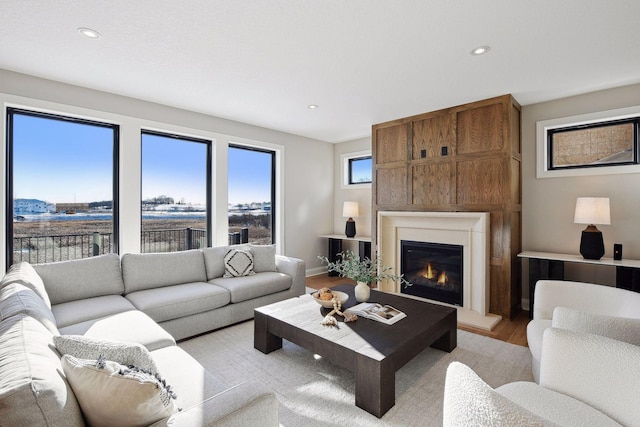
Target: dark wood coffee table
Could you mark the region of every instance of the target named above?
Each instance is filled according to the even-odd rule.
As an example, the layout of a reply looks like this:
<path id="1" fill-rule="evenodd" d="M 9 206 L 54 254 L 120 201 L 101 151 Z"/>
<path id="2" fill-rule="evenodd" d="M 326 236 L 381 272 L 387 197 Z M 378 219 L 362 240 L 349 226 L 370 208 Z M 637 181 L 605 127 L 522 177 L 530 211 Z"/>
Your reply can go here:
<path id="1" fill-rule="evenodd" d="M 354 373 L 355 377 L 355 405 L 380 418 L 395 404 L 395 372 L 410 360 L 429 346 L 445 351 L 450 352 L 457 346 L 457 312 L 455 308 L 433 304 L 407 297 L 372 290 L 370 301 L 390 305 L 406 313 L 407 317 L 391 326 L 360 317 L 355 323 L 341 323 L 342 318 L 335 316 L 340 322 L 338 327 L 321 326 L 320 322 L 329 310 L 322 307 L 308 294 L 255 309 L 254 347 L 266 354 L 281 348 L 283 339 L 290 341 Z M 349 294 L 349 299 L 342 309 L 356 305 L 353 285 L 339 285 L 332 288 Z"/>

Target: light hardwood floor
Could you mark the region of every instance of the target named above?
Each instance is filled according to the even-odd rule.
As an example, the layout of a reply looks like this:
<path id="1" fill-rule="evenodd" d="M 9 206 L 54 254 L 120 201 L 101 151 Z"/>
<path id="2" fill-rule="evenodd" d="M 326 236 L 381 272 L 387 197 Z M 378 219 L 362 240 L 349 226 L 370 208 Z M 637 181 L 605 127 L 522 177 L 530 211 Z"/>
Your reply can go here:
<path id="1" fill-rule="evenodd" d="M 518 345 L 527 346 L 526 331 L 526 325 L 529 323 L 528 312 L 522 311 L 512 319 L 504 319 L 495 327 L 493 331 L 486 331 L 461 325 L 457 326 L 463 330 L 494 338 L 499 340 Z M 311 288 L 318 289 L 324 287 L 330 287 L 344 283 L 349 283 L 356 284 L 352 280 L 339 277 L 330 277 L 326 274 L 322 275 L 314 276 L 306 278 L 307 286 Z"/>

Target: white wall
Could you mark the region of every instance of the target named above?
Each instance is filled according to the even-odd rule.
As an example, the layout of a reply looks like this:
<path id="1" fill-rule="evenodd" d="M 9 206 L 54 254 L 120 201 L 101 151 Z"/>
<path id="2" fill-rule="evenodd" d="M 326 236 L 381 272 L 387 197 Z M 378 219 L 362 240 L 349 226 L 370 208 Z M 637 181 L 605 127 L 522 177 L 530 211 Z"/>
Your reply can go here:
<path id="1" fill-rule="evenodd" d="M 333 176 L 334 149 L 333 144 L 216 117 L 62 83 L 33 77 L 0 69 L 0 93 L 28 98 L 46 103 L 60 104 L 71 109 L 88 109 L 119 117 L 138 118 L 180 129 L 190 129 L 207 133 L 215 137 L 213 189 L 215 202 L 214 234 L 218 244 L 224 244 L 227 220 L 226 213 L 227 182 L 226 147 L 229 142 L 248 142 L 268 147 L 280 145 L 283 149 L 283 204 L 284 254 L 305 260 L 307 269 L 321 266 L 317 256 L 327 249 L 317 235 L 325 233 L 333 227 L 333 181 L 327 177 Z M 121 145 L 121 186 L 120 197 L 122 242 L 121 251 L 134 252 L 140 250 L 135 239 L 126 239 L 126 235 L 139 236 L 140 194 L 139 190 L 140 164 L 139 134 L 130 126 L 122 126 Z M 3 146 L 0 158 L 5 171 L 4 121 L 1 117 Z M 2 213 L 5 214 L 4 197 L 6 185 L 3 172 L 0 182 L 2 190 Z M 4 221 L 2 221 L 0 237 L 4 252 L 5 244 Z M 3 252 L 0 262 L 0 268 L 4 271 L 6 258 Z"/>
<path id="2" fill-rule="evenodd" d="M 611 206 L 611 225 L 598 225 L 604 236 L 606 257 L 612 257 L 613 243 L 623 243 L 623 258 L 640 259 L 640 174 L 626 174 L 536 179 L 536 121 L 572 116 L 640 105 L 640 84 L 636 84 L 522 107 L 522 191 L 523 229 L 522 240 L 523 250 L 578 254 L 581 232 L 586 226 L 572 222 L 577 197 L 584 196 L 609 197 Z M 570 280 L 580 280 L 612 285 L 615 281 L 615 270 L 610 267 L 589 267 L 584 265 L 567 263 L 565 267 L 566 278 Z M 528 275 L 527 262 L 523 264 L 523 297 L 528 298 Z"/>
<path id="3" fill-rule="evenodd" d="M 360 185 L 356 187 L 344 188 L 343 184 L 344 180 L 343 171 L 343 155 L 347 155 L 366 151 L 371 155 L 371 138 L 368 137 L 341 143 L 335 144 L 334 153 L 334 185 L 333 228 L 332 233 L 337 234 L 344 234 L 346 218 L 342 217 L 343 202 L 348 201 L 353 201 L 358 202 L 359 212 L 360 216 L 353 219 L 356 223 L 356 237 L 371 237 L 372 215 L 372 209 L 371 204 L 372 198 L 371 185 Z M 343 242 L 343 250 L 349 249 L 358 252 L 358 246 L 356 242 Z"/>

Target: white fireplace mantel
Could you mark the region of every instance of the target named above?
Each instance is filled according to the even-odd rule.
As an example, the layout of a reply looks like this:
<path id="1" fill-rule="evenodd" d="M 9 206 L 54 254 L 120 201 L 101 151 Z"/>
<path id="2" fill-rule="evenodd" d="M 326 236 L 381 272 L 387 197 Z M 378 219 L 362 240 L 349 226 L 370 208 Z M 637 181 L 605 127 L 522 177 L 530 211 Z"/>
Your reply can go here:
<path id="1" fill-rule="evenodd" d="M 458 307 L 458 322 L 490 331 L 502 318 L 489 313 L 489 227 L 490 215 L 486 212 L 426 212 L 404 211 L 379 211 L 377 221 L 377 252 L 381 255 L 383 265 L 393 267 L 395 272 L 401 272 L 401 255 L 400 244 L 402 240 L 460 245 L 463 249 L 463 307 Z M 399 285 L 391 280 L 380 283 L 381 291 L 400 293 Z M 430 302 L 448 305 L 437 301 Z"/>

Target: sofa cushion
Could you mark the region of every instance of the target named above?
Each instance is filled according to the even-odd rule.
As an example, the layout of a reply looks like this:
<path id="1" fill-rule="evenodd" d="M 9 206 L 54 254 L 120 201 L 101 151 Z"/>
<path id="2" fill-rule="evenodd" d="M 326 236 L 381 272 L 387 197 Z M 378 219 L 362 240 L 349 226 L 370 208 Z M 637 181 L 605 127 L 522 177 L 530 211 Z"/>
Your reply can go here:
<path id="1" fill-rule="evenodd" d="M 618 317 L 589 313 L 564 307 L 556 307 L 553 313 L 552 326 L 557 328 L 566 329 L 578 332 L 589 333 L 607 337 L 639 346 L 640 346 L 640 319 L 636 318 L 630 318 Z"/>
<path id="2" fill-rule="evenodd" d="M 174 338 L 159 325 L 143 312 L 136 310 L 126 312 L 117 314 L 93 321 L 84 334 L 85 336 L 116 341 L 139 343 L 143 345 L 150 351 L 169 346 L 174 346 L 176 343 Z"/>
<path id="3" fill-rule="evenodd" d="M 224 273 L 224 256 L 228 250 L 228 246 L 220 246 L 218 247 L 214 247 L 202 249 L 203 254 L 206 268 L 207 280 L 210 280 L 214 278 L 222 277 Z"/>
<path id="4" fill-rule="evenodd" d="M 513 402 L 524 407 L 529 411 L 553 422 L 560 426 L 573 427 L 593 426 L 604 427 L 621 426 L 617 422 L 594 408 L 572 397 L 544 388 L 532 382 L 514 382 L 498 387 L 496 391 Z"/>
<path id="5" fill-rule="evenodd" d="M 158 370 L 148 350 L 142 344 L 100 339 L 78 335 L 53 336 L 56 348 L 61 355 L 69 355 L 81 359 L 89 359 L 96 360 L 101 357 L 107 360 L 114 361 L 126 366 L 135 366 L 156 374 Z"/>
<path id="6" fill-rule="evenodd" d="M 282 273 L 268 272 L 256 274 L 252 276 L 229 278 L 219 278 L 208 281 L 208 283 L 223 287 L 228 290 L 231 295 L 231 302 L 236 303 L 289 289 L 292 284 L 292 278 Z"/>
<path id="7" fill-rule="evenodd" d="M 249 250 L 229 249 L 224 257 L 224 263 L 225 271 L 223 276 L 224 278 L 239 277 L 254 275 L 255 273 L 253 269 L 254 264 L 253 259 L 253 253 Z"/>
<path id="8" fill-rule="evenodd" d="M 206 274 L 203 253 L 198 250 L 185 251 L 168 253 L 126 254 L 122 256 L 122 272 L 126 294 L 143 290 L 175 285 L 194 282 L 206 282 Z"/>
<path id="9" fill-rule="evenodd" d="M 84 422 L 76 399 L 63 374 L 60 359 L 53 342 L 53 335 L 46 327 L 36 320 L 24 314 L 18 314 L 3 321 L 0 326 L 0 425 L 48 426 L 83 426 Z"/>
<path id="10" fill-rule="evenodd" d="M 203 282 L 196 282 L 139 291 L 131 293 L 126 296 L 138 310 L 140 310 L 157 322 L 161 322 L 212 310 L 227 305 L 230 300 L 229 292 L 222 288 Z"/>
<path id="11" fill-rule="evenodd" d="M 52 305 L 94 297 L 109 295 L 122 295 L 124 291 L 124 286 L 120 269 L 120 257 L 116 254 L 107 254 L 94 257 L 76 260 L 34 265 L 33 267 L 43 281 Z"/>
<path id="12" fill-rule="evenodd" d="M 452 362 L 447 369 L 445 383 L 443 410 L 443 427 L 482 426 L 504 427 L 519 426 L 554 426 L 555 424 L 534 414 L 521 406 L 511 401 L 494 390 L 479 377 L 467 366 L 459 362 Z"/>
<path id="13" fill-rule="evenodd" d="M 247 249 L 249 246 L 245 244 L 240 244 L 238 245 L 222 246 L 206 248 L 202 249 L 203 256 L 205 261 L 207 280 L 222 277 L 225 271 L 224 258 L 229 249 Z"/>
<path id="14" fill-rule="evenodd" d="M 43 301 L 49 309 L 51 306 L 51 302 L 42 279 L 35 270 L 32 265 L 26 262 L 21 262 L 12 265 L 9 270 L 5 275 L 0 283 L 0 289 L 12 283 L 19 283 L 35 292 Z"/>
<path id="15" fill-rule="evenodd" d="M 101 359 L 97 360 L 79 359 L 65 354 L 62 358 L 63 370 L 76 395 L 85 418 L 91 427 L 132 426 L 143 426 L 151 424 L 176 412 L 177 408 L 174 403 L 175 396 L 170 386 L 165 383 L 161 378 L 137 369 L 128 368 L 116 362 Z"/>
<path id="16" fill-rule="evenodd" d="M 52 311 L 56 319 L 57 324 L 60 329 L 72 325 L 104 317 L 110 315 L 136 309 L 125 297 L 118 295 L 106 295 L 58 304 L 52 307 Z"/>
<path id="17" fill-rule="evenodd" d="M 183 349 L 177 346 L 167 347 L 150 352 L 159 369 L 164 379 L 170 384 L 177 395 L 176 403 L 179 408 L 185 409 L 198 404 L 204 400 L 224 390 L 228 387 L 210 373 L 197 361 Z M 211 348 L 201 348 L 205 353 L 210 352 Z"/>
<path id="18" fill-rule="evenodd" d="M 6 319 L 21 313 L 29 316 L 37 320 L 45 326 L 54 334 L 58 334 L 55 318 L 51 310 L 42 299 L 31 289 L 18 282 L 13 282 L 0 289 L 0 320 L 4 321 Z"/>
<path id="19" fill-rule="evenodd" d="M 275 245 L 250 245 L 249 247 L 253 254 L 254 262 L 254 270 L 256 273 L 265 272 L 277 272 L 275 259 L 276 251 Z"/>
<path id="20" fill-rule="evenodd" d="M 640 407 L 637 403 L 640 392 L 640 347 L 606 337 L 549 327 L 544 333 L 541 361 L 540 385 L 544 387 L 575 398 L 599 410 L 623 425 L 637 425 L 640 418 Z"/>

